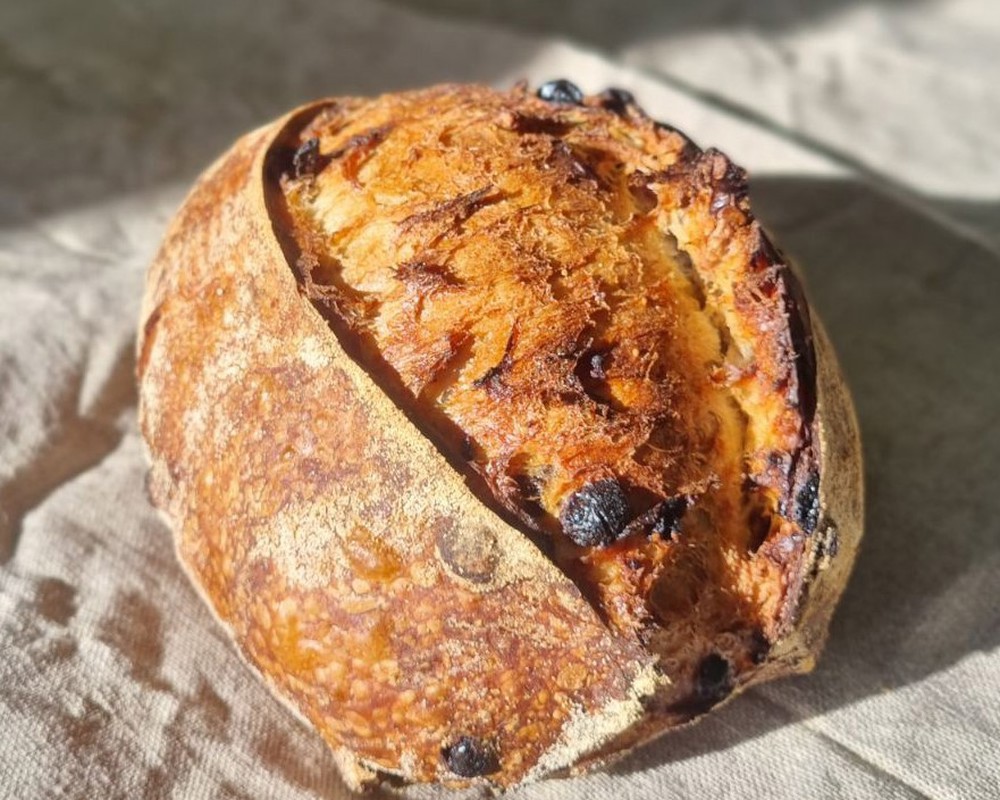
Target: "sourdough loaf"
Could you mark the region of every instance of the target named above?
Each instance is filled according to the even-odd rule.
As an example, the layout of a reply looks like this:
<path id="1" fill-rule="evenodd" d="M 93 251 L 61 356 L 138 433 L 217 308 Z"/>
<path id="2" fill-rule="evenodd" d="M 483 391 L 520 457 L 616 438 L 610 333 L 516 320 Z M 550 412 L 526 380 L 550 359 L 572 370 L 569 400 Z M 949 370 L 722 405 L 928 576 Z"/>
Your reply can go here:
<path id="1" fill-rule="evenodd" d="M 200 179 L 173 222 L 148 276 L 139 341 L 140 420 L 151 458 L 150 494 L 171 522 L 181 561 L 250 664 L 325 737 L 354 787 L 384 779 L 504 788 L 550 774 L 586 768 L 698 716 L 755 682 L 812 668 L 861 535 L 861 466 L 856 424 L 834 354 L 791 269 L 749 211 L 745 173 L 715 149 L 702 150 L 677 130 L 649 118 L 623 90 L 587 96 L 564 80 L 536 92 L 451 85 L 372 98 L 339 98 L 312 103 L 242 138 Z"/>

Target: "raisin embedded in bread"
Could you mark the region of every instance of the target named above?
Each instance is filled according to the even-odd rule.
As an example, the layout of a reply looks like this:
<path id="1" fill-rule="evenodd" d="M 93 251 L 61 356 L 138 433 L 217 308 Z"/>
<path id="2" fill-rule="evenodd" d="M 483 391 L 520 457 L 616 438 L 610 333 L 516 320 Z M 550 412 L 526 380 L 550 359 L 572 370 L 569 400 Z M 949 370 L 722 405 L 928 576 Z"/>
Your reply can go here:
<path id="1" fill-rule="evenodd" d="M 536 92 L 459 86 L 315 103 L 244 139 L 196 189 L 173 226 L 149 279 L 140 365 L 143 428 L 153 457 L 154 496 L 175 523 L 181 556 L 251 661 L 326 737 L 357 784 L 391 773 L 409 781 L 484 782 L 504 788 L 557 770 L 596 763 L 701 714 L 751 683 L 810 667 L 848 573 L 860 533 L 860 468 L 855 423 L 835 360 L 791 270 L 750 213 L 745 174 L 717 150 L 701 150 L 680 132 L 650 119 L 622 89 L 587 97 L 569 81 L 553 81 Z"/>

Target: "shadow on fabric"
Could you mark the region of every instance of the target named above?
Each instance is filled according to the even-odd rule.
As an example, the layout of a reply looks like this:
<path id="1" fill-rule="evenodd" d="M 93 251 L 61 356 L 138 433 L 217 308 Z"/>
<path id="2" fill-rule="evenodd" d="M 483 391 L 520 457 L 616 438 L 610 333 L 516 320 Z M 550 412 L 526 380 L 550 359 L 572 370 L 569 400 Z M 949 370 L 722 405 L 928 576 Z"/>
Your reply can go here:
<path id="1" fill-rule="evenodd" d="M 568 39 L 603 49 L 613 50 L 652 37 L 666 35 L 677 36 L 709 29 L 722 30 L 744 27 L 781 31 L 864 4 L 863 0 L 818 0 L 811 2 L 792 0 L 768 0 L 764 2 L 740 3 L 729 0 L 706 0 L 696 3 L 665 2 L 661 0 L 557 0 L 553 3 L 524 0 L 389 0 L 392 4 L 451 18 L 505 26 L 533 35 L 545 35 Z M 921 0 L 879 0 L 879 5 L 898 6 L 916 3 Z"/>

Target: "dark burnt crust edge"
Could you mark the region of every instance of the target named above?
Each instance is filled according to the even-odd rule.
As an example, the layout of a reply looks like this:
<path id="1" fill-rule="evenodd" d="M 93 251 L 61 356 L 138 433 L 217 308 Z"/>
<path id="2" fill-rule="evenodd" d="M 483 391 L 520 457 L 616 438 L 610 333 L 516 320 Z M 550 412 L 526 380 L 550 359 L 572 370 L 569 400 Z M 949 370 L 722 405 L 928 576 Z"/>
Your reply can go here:
<path id="1" fill-rule="evenodd" d="M 749 174 L 716 147 L 703 148 L 679 128 L 651 117 L 629 92 L 623 102 L 607 103 L 608 91 L 584 97 L 583 106 L 602 109 L 654 125 L 655 130 L 680 138 L 681 146 L 678 163 L 659 178 L 700 181 L 701 187 L 690 187 L 693 194 L 700 188 L 711 194 L 708 214 L 716 215 L 729 205 L 737 207 L 745 218 L 743 225 L 755 238 L 745 248 L 749 275 L 771 273 L 773 280 L 769 299 L 781 312 L 786 341 L 781 343 L 783 352 L 778 362 L 788 370 L 783 394 L 800 419 L 798 447 L 793 450 L 785 472 L 784 489 L 779 498 L 778 513 L 797 524 L 800 533 L 791 533 L 793 557 L 774 556 L 789 579 L 778 617 L 778 627 L 766 650 L 772 650 L 798 627 L 800 610 L 808 603 L 810 587 L 816 577 L 823 559 L 836 556 L 836 542 L 828 548 L 825 533 L 832 525 L 820 503 L 821 457 L 816 415 L 818 399 L 818 367 L 812 320 L 802 281 L 782 251 L 770 239 L 751 210 Z M 708 699 L 696 689 L 688 701 L 683 700 L 659 711 L 680 716 L 679 725 L 694 721 L 753 681 L 755 669 L 741 674 L 732 674 L 723 692 Z M 637 727 L 648 730 L 655 726 L 648 722 Z"/>
<path id="2" fill-rule="evenodd" d="M 654 119 L 631 97 L 618 113 L 632 114 L 651 123 L 656 129 L 680 138 L 683 144 L 677 170 L 668 170 L 667 180 L 682 170 L 691 171 L 712 197 L 708 213 L 715 215 L 729 205 L 737 206 L 745 218 L 745 225 L 756 237 L 747 253 L 749 271 L 761 275 L 770 271 L 774 280 L 772 300 L 779 303 L 787 333 L 782 361 L 790 362 L 792 368 L 784 392 L 786 399 L 800 417 L 799 445 L 793 453 L 786 474 L 785 489 L 779 501 L 779 513 L 798 524 L 807 539 L 828 524 L 820 508 L 818 492 L 821 462 L 816 424 L 818 389 L 817 359 L 811 315 L 802 282 L 790 262 L 764 231 L 751 209 L 749 175 L 724 153 L 713 147 L 703 148 L 679 128 Z M 807 600 L 810 578 L 815 571 L 815 563 L 809 563 L 811 548 L 804 542 L 798 542 L 800 557 L 806 561 L 787 564 L 786 571 L 791 579 L 780 616 L 779 639 L 796 627 L 799 610 Z M 601 95 L 587 97 L 588 104 L 604 107 Z M 818 561 L 822 554 L 813 553 L 812 562 Z M 720 176 L 715 176 L 719 164 L 723 165 Z"/>
<path id="3" fill-rule="evenodd" d="M 800 444 L 789 465 L 787 491 L 780 512 L 797 524 L 806 538 L 811 539 L 825 524 L 819 498 L 821 459 L 816 421 L 818 395 L 816 354 L 811 316 L 803 285 L 788 261 L 761 230 L 758 249 L 753 256 L 754 261 L 763 257 L 769 265 L 777 269 L 790 345 L 795 381 L 794 391 L 795 403 L 801 418 Z M 808 600 L 809 588 L 819 556 L 811 544 L 802 542 L 803 562 L 793 569 L 781 619 L 780 635 L 787 634 L 798 622 L 800 610 Z"/>

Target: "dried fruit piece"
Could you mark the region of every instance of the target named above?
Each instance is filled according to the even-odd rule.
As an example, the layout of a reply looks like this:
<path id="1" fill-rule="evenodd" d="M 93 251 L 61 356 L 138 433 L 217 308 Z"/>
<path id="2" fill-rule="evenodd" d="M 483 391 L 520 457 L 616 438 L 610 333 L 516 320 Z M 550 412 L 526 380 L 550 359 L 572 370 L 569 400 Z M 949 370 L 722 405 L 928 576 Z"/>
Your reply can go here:
<path id="1" fill-rule="evenodd" d="M 545 83 L 540 86 L 537 93 L 539 98 L 548 102 L 577 105 L 582 104 L 584 97 L 583 92 L 573 83 L 564 79 L 557 79 Z"/>
<path id="2" fill-rule="evenodd" d="M 602 107 L 619 114 L 625 113 L 629 106 L 633 105 L 635 102 L 634 96 L 627 90 L 615 87 L 610 87 L 597 96 Z"/>
<path id="3" fill-rule="evenodd" d="M 563 532 L 577 545 L 588 547 L 607 545 L 616 540 L 626 527 L 629 512 L 628 499 L 619 482 L 614 479 L 604 479 L 589 484 L 576 492 L 564 503 L 560 516 Z"/>
<path id="4" fill-rule="evenodd" d="M 696 690 L 699 698 L 708 703 L 716 703 L 731 692 L 732 686 L 732 671 L 730 661 L 715 652 L 704 658 L 698 668 L 696 679 Z"/>
<path id="5" fill-rule="evenodd" d="M 312 137 L 303 142 L 294 153 L 293 160 L 294 175 L 298 178 L 313 174 L 316 169 L 319 157 L 319 142 L 318 138 Z"/>
<path id="6" fill-rule="evenodd" d="M 498 759 L 492 748 L 482 740 L 471 736 L 461 736 L 454 743 L 442 749 L 442 755 L 449 770 L 460 777 L 469 778 L 477 777 L 489 774 L 499 769 Z"/>

